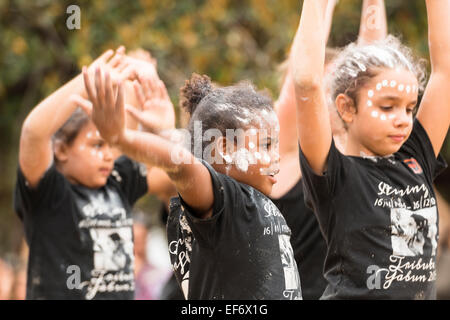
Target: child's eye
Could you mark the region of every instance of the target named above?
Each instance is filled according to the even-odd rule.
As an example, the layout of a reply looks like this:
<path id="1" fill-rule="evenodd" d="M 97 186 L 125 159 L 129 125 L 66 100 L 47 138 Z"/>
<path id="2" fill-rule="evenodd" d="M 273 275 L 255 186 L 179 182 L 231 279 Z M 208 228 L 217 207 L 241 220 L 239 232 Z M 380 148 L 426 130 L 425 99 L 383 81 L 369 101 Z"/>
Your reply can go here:
<path id="1" fill-rule="evenodd" d="M 381 110 L 386 111 L 390 111 L 394 108 L 391 106 L 380 106 Z"/>

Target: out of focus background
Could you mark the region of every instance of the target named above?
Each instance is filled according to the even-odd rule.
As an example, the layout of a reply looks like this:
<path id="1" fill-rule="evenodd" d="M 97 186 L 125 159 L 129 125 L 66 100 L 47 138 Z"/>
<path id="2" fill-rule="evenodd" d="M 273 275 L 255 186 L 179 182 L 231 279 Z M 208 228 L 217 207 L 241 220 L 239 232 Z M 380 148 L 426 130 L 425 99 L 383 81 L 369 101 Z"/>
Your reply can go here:
<path id="1" fill-rule="evenodd" d="M 206 74 L 219 84 L 226 85 L 242 80 L 252 80 L 260 89 L 267 88 L 275 100 L 278 96 L 280 81 L 279 66 L 287 56 L 299 20 L 302 0 L 178 0 L 101 1 L 0 0 L 0 172 L 2 176 L 0 180 L 0 299 L 23 299 L 26 276 L 27 249 L 23 239 L 22 226 L 12 207 L 13 192 L 16 177 L 19 137 L 22 123 L 29 111 L 44 98 L 80 72 L 81 68 L 107 49 L 124 45 L 128 51 L 139 48 L 149 51 L 156 60 L 159 74 L 166 85 L 173 102 L 177 107 L 179 89 L 192 72 Z M 401 37 L 419 56 L 428 60 L 427 25 L 425 0 L 386 0 L 389 32 Z M 165 254 L 165 231 L 160 212 L 160 204 L 156 198 L 149 196 L 139 202 L 138 206 L 144 218 L 139 219 L 144 227 L 145 258 L 158 268 L 167 269 L 170 265 Z M 341 47 L 356 39 L 359 28 L 362 0 L 339 0 L 335 11 L 329 43 L 329 47 Z M 449 212 L 446 202 L 450 202 L 450 168 L 436 180 L 436 188 L 440 192 L 442 260 L 448 259 L 449 228 L 448 221 Z M 77 5 L 81 13 L 79 28 L 69 29 L 67 22 L 73 12 L 67 13 L 67 7 Z M 442 269 L 441 297 L 448 297 L 450 285 L 446 282 L 450 269 Z M 450 140 L 448 136 L 442 152 L 450 164 Z"/>

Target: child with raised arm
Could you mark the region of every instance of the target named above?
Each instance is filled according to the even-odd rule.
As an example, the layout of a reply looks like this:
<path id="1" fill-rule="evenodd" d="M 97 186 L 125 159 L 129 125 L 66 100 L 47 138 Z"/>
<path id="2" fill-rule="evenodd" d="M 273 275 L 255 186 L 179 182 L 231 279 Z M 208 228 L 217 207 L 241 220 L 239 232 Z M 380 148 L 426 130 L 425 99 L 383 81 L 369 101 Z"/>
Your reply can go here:
<path id="1" fill-rule="evenodd" d="M 317 299 L 321 297 L 325 289 L 327 283 L 323 275 L 323 267 L 327 248 L 325 240 L 321 233 L 317 219 L 311 209 L 305 205 L 302 178 L 298 156 L 298 146 L 296 118 L 292 116 L 296 111 L 295 91 L 290 68 L 288 68 L 279 98 L 275 103 L 275 107 L 280 124 L 280 172 L 277 177 L 278 182 L 272 188 L 271 198 L 275 205 L 279 208 L 292 232 L 291 241 L 302 281 L 302 293 L 304 299 Z M 387 24 L 385 19 L 384 0 L 363 0 L 360 29 L 358 41 L 369 42 L 386 38 Z M 345 129 L 333 103 L 329 108 L 331 125 L 334 139 L 339 141 L 339 149 L 343 149 L 345 145 L 346 134 Z M 336 0 L 330 0 L 327 5 L 325 15 L 325 30 L 328 38 L 332 23 L 332 18 Z M 329 49 L 334 54 L 326 54 L 325 61 L 325 75 L 332 73 L 335 53 Z"/>
<path id="2" fill-rule="evenodd" d="M 84 112 L 77 107 L 80 97 L 85 95 L 83 80 L 80 74 L 37 105 L 27 117 L 23 125 L 20 142 L 18 175 L 14 202 L 16 211 L 24 224 L 26 239 L 30 248 L 27 283 L 27 299 L 134 299 L 133 246 L 131 207 L 137 199 L 147 192 L 146 168 L 125 157 L 120 157 L 116 162 L 113 149 L 99 134 L 94 124 Z M 119 48 L 116 52 L 109 50 L 91 64 L 87 71 L 93 74 L 97 66 L 109 69 L 114 81 L 126 80 L 134 72 L 126 60 L 124 48 Z"/>
<path id="3" fill-rule="evenodd" d="M 167 172 L 177 189 L 179 197 L 172 200 L 168 222 L 169 249 L 174 270 L 187 299 L 301 299 L 300 280 L 289 239 L 290 231 L 278 209 L 267 197 L 276 181 L 279 157 L 277 149 L 278 123 L 270 99 L 256 92 L 250 84 L 244 84 L 222 88 L 213 88 L 208 77 L 195 75 L 186 84 L 182 91 L 183 105 L 191 114 L 189 128 L 193 153 L 155 134 L 132 131 L 125 128 L 123 99 L 120 88 L 116 98 L 106 72 L 98 71 L 96 89 L 92 87 L 89 78 L 85 73 L 85 84 L 90 99 L 93 103 L 92 117 L 104 139 L 119 146 L 122 151 L 135 159 L 160 168 Z"/>
<path id="4" fill-rule="evenodd" d="M 300 148 L 300 158 L 306 201 L 312 205 L 327 243 L 327 255 L 325 263 L 325 275 L 328 284 L 322 299 L 434 299 L 436 295 L 435 284 L 438 219 L 435 195 L 432 182 L 444 165 L 438 155 L 449 127 L 450 111 L 446 103 L 450 98 L 450 91 L 447 87 L 450 79 L 450 66 L 446 54 L 450 48 L 450 37 L 446 31 L 449 27 L 450 0 L 427 1 L 429 24 L 429 39 L 432 68 L 432 73 L 416 117 L 413 116 L 423 78 L 422 68 L 411 58 L 410 51 L 390 35 L 386 40 L 367 45 L 350 44 L 337 59 L 331 90 L 337 109 L 347 128 L 347 143 L 343 154 L 337 150 L 333 141 L 323 85 L 323 71 L 325 43 L 321 35 L 323 24 L 319 18 L 326 1 L 305 0 L 298 33 L 294 42 L 292 66 L 296 93 L 298 133 Z"/>

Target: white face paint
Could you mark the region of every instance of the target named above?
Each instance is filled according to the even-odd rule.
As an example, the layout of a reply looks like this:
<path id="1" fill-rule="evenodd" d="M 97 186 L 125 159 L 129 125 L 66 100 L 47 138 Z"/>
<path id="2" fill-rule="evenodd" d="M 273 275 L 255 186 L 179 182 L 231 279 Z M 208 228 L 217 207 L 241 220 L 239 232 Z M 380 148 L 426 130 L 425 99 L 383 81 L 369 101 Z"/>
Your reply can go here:
<path id="1" fill-rule="evenodd" d="M 82 144 L 79 148 L 80 152 L 81 151 L 85 150 L 85 146 L 83 145 Z"/>
<path id="2" fill-rule="evenodd" d="M 255 159 L 260 160 L 262 159 L 260 158 L 262 158 L 260 153 L 259 152 L 255 152 L 254 155 Z"/>
<path id="3" fill-rule="evenodd" d="M 254 149 L 255 148 L 255 144 L 253 142 L 249 142 L 249 147 L 250 149 Z"/>
<path id="4" fill-rule="evenodd" d="M 369 90 L 368 93 L 368 97 L 371 98 L 374 96 L 374 91 L 373 90 Z"/>
<path id="5" fill-rule="evenodd" d="M 382 88 L 382 84 L 381 83 L 377 83 L 376 88 L 377 91 L 380 91 Z"/>
<path id="6" fill-rule="evenodd" d="M 373 102 L 370 100 L 367 101 L 367 106 L 370 107 L 374 106 L 373 105 Z"/>
<path id="7" fill-rule="evenodd" d="M 270 157 L 268 154 L 264 154 L 262 161 L 263 163 L 267 164 L 271 162 L 271 158 Z"/>
<path id="8" fill-rule="evenodd" d="M 383 121 L 385 121 L 387 118 L 385 114 L 381 114 L 383 115 L 380 115 L 380 119 Z"/>
<path id="9" fill-rule="evenodd" d="M 393 88 L 395 87 L 397 83 L 396 82 L 395 80 L 392 80 L 390 84 L 390 87 Z"/>
<path id="10" fill-rule="evenodd" d="M 372 111 L 371 114 L 372 117 L 377 118 L 378 116 L 378 112 L 376 111 Z"/>
<path id="11" fill-rule="evenodd" d="M 405 86 L 403 84 L 399 84 L 398 89 L 401 93 L 403 91 Z"/>
<path id="12" fill-rule="evenodd" d="M 243 148 L 241 148 L 233 155 L 235 160 L 235 164 L 238 170 L 243 171 L 241 172 L 246 172 L 248 171 L 249 161 L 249 153 L 247 149 Z"/>

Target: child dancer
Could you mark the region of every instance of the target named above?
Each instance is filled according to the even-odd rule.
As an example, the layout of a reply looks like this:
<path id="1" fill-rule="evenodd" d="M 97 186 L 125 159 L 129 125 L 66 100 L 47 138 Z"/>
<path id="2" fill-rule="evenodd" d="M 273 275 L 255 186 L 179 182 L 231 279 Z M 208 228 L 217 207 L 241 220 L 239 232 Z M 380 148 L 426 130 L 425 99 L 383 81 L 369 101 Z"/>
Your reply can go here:
<path id="1" fill-rule="evenodd" d="M 182 90 L 184 99 L 183 105 L 191 114 L 189 130 L 192 136 L 193 153 L 151 133 L 142 133 L 125 129 L 123 100 L 120 88 L 116 99 L 107 72 L 98 71 L 96 89 L 92 88 L 88 74 L 85 74 L 85 84 L 90 99 L 93 103 L 92 117 L 102 135 L 106 140 L 119 146 L 123 152 L 138 160 L 161 168 L 166 171 L 176 187 L 179 195 L 171 204 L 168 226 L 169 250 L 176 275 L 188 299 L 301 299 L 300 280 L 289 239 L 290 231 L 283 217 L 275 206 L 267 197 L 276 181 L 274 177 L 278 170 L 279 157 L 277 152 L 278 122 L 269 98 L 257 93 L 251 85 L 245 84 L 222 88 L 213 88 L 208 77 L 194 75 Z"/>
<path id="2" fill-rule="evenodd" d="M 404 299 L 435 299 L 435 264 L 438 217 L 432 181 L 444 165 L 436 159 L 449 127 L 450 113 L 446 103 L 450 97 L 448 88 L 450 69 L 446 53 L 450 46 L 450 37 L 446 31 L 450 26 L 447 16 L 450 12 L 450 1 L 427 1 L 432 73 L 415 120 L 413 116 L 423 75 L 419 64 L 413 62 L 407 49 L 392 37 L 373 45 L 349 45 L 337 59 L 331 90 L 337 109 L 347 128 L 347 143 L 344 155 L 337 150 L 333 141 L 323 86 L 324 38 L 316 34 L 323 29 L 320 15 L 327 1 L 305 0 L 298 33 L 294 42 L 292 66 L 296 95 L 301 168 L 304 180 L 306 201 L 312 204 L 328 246 L 325 268 L 325 274 L 328 284 L 322 299 L 371 299 L 375 298 Z"/>
<path id="3" fill-rule="evenodd" d="M 280 124 L 280 172 L 277 177 L 278 182 L 274 186 L 271 195 L 271 199 L 280 210 L 292 231 L 291 241 L 302 282 L 302 293 L 304 299 L 316 299 L 320 298 L 325 289 L 327 283 L 323 275 L 323 267 L 326 254 L 326 243 L 321 233 L 317 219 L 311 209 L 307 207 L 304 201 L 304 194 L 298 157 L 298 147 L 296 119 L 291 115 L 296 113 L 295 89 L 290 68 L 288 69 L 279 98 L 275 105 Z M 364 0 L 361 15 L 361 21 L 358 41 L 367 43 L 386 38 L 387 24 L 383 0 Z M 335 141 L 339 141 L 339 150 L 343 149 L 345 145 L 346 134 L 345 129 L 333 103 L 329 108 L 331 125 Z M 326 40 L 332 25 L 332 17 L 336 1 L 330 0 L 327 5 L 325 16 L 325 29 L 327 33 Z M 335 50 L 328 49 L 325 58 L 325 74 L 332 73 L 334 59 L 336 55 Z"/>
<path id="4" fill-rule="evenodd" d="M 26 238 L 30 249 L 27 282 L 27 299 L 134 299 L 133 250 L 131 207 L 136 200 L 147 192 L 146 168 L 125 157 L 121 157 L 115 162 L 113 149 L 100 135 L 92 121 L 77 105 L 76 98 L 71 100 L 70 95 L 85 95 L 82 76 L 78 75 L 36 106 L 28 116 L 23 124 L 20 142 L 18 178 L 15 193 L 15 208 L 24 224 Z M 87 72 L 93 73 L 98 66 L 106 67 L 117 82 L 135 73 L 125 58 L 124 47 L 116 51 L 109 50 L 91 64 Z"/>

